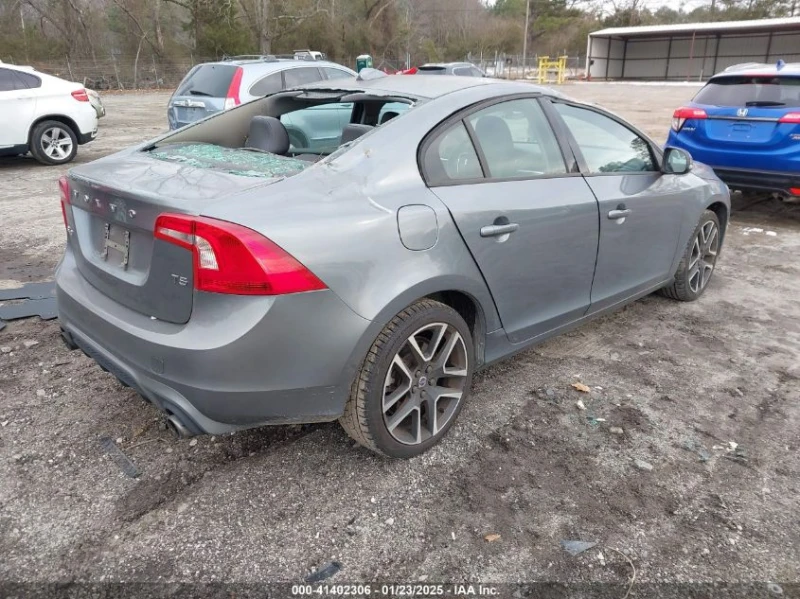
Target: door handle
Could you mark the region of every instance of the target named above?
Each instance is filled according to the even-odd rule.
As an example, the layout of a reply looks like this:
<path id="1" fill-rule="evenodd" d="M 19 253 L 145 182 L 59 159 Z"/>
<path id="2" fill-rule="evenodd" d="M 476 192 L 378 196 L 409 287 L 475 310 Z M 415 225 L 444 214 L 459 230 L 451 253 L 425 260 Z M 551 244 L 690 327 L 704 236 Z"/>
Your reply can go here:
<path id="1" fill-rule="evenodd" d="M 519 226 L 517 223 L 507 223 L 509 224 L 483 226 L 480 230 L 480 237 L 491 237 L 509 234 L 517 230 Z"/>
<path id="2" fill-rule="evenodd" d="M 616 209 L 608 212 L 608 219 L 615 220 L 627 217 L 631 213 L 631 209 Z"/>

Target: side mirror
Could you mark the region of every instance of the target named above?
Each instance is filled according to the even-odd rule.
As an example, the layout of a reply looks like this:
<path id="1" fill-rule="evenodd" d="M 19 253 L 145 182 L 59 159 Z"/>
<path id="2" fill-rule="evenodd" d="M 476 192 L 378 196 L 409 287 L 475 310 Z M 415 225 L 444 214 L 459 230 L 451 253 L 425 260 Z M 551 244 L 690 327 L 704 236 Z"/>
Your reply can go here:
<path id="1" fill-rule="evenodd" d="M 663 155 L 662 172 L 668 174 L 682 175 L 688 173 L 692 167 L 692 157 L 688 152 L 680 148 L 672 147 L 667 147 Z"/>

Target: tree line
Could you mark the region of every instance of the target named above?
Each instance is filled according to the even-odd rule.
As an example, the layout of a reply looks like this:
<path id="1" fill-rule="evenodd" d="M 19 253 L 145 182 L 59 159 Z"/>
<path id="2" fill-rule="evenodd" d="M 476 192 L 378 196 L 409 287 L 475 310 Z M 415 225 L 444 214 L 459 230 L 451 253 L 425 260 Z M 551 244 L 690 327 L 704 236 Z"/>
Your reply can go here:
<path id="1" fill-rule="evenodd" d="M 705 5 L 688 10 L 663 6 L 654 11 L 638 0 L 391 0 L 0 0 L 0 61 L 22 63 L 56 59 L 97 60 L 119 55 L 164 64 L 219 58 L 226 55 L 286 53 L 303 48 L 324 51 L 331 59 L 350 63 L 358 54 L 372 54 L 378 67 L 382 59 L 402 63 L 408 57 L 412 63 L 502 54 L 517 55 L 522 51 L 526 6 L 528 10 L 528 55 L 583 55 L 588 33 L 600 27 L 749 19 L 788 16 L 800 13 L 800 0 L 709 0 Z"/>

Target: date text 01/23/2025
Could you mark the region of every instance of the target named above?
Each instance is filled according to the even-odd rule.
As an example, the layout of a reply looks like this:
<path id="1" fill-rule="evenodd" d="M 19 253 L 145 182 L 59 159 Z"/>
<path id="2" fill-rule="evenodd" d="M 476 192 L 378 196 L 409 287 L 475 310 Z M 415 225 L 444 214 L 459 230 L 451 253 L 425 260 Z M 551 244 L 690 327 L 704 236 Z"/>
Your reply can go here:
<path id="1" fill-rule="evenodd" d="M 460 583 L 456 584 L 401 584 L 300 584 L 292 585 L 291 590 L 292 597 L 349 597 L 357 598 L 366 597 L 387 597 L 392 598 L 407 597 L 419 599 L 441 597 L 489 597 L 498 596 L 498 589 L 493 585 Z"/>

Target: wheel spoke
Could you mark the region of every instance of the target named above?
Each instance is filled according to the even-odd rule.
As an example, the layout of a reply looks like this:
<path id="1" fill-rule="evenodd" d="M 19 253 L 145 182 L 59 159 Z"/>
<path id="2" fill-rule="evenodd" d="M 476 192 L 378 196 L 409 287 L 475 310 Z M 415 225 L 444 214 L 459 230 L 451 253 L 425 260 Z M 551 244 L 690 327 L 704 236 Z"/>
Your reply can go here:
<path id="1" fill-rule="evenodd" d="M 416 410 L 419 410 L 419 400 L 412 395 L 405 400 L 392 415 L 388 417 L 386 424 L 390 432 L 392 432 L 407 418 Z M 415 437 L 418 436 L 418 432 L 412 431 Z M 419 423 L 416 427 L 419 428 Z"/>
<path id="2" fill-rule="evenodd" d="M 437 402 L 437 398 L 431 397 L 430 396 L 424 400 L 425 409 L 425 428 L 430 434 L 432 436 L 438 433 L 439 429 L 438 421 Z"/>
<path id="3" fill-rule="evenodd" d="M 410 380 L 403 385 L 399 386 L 387 396 L 384 397 L 383 404 L 383 411 L 385 412 L 390 409 L 411 390 L 412 385 Z"/>
<path id="4" fill-rule="evenodd" d="M 698 234 L 698 237 L 695 238 L 692 250 L 688 267 L 689 271 L 692 271 L 701 257 L 702 253 Z"/>
<path id="5" fill-rule="evenodd" d="M 707 241 L 705 243 L 704 248 L 706 251 L 710 250 L 717 238 L 717 232 L 718 234 L 717 228 L 713 226 L 711 222 L 712 228 L 709 233 Z"/>

